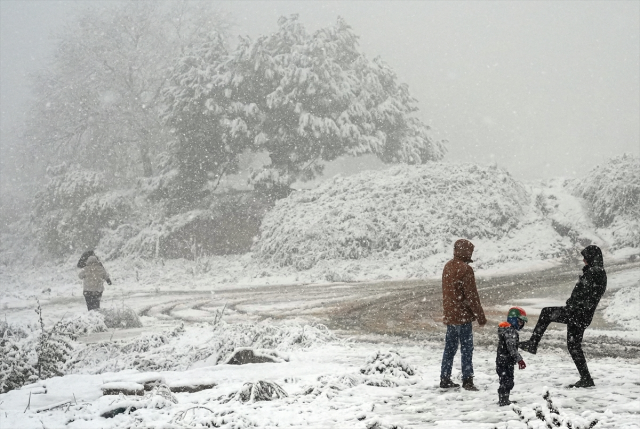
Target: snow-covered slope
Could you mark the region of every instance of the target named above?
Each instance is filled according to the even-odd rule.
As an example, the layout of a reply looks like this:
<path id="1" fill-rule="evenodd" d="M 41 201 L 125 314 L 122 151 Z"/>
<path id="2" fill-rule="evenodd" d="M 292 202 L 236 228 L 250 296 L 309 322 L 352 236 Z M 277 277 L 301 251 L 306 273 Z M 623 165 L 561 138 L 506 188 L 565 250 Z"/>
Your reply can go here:
<path id="1" fill-rule="evenodd" d="M 600 166 L 595 167 L 586 177 L 572 184 L 573 193 L 587 203 L 589 215 L 602 236 L 608 241 L 613 249 L 621 249 L 627 247 L 640 247 L 640 158 L 627 155 L 623 155 L 612 159 Z"/>
<path id="2" fill-rule="evenodd" d="M 360 259 L 370 257 L 397 259 L 397 255 L 402 255 L 411 260 L 421 259 L 448 250 L 452 237 L 483 238 L 499 239 L 519 224 L 528 199 L 527 191 L 506 173 L 496 168 L 486 168 L 471 164 L 460 165 L 440 163 L 418 166 L 397 166 L 383 172 L 368 171 L 350 177 L 337 177 L 312 190 L 299 192 L 280 202 L 263 220 L 261 237 L 254 249 L 256 258 L 278 266 L 293 266 L 299 269 L 309 269 L 322 259 Z"/>
<path id="3" fill-rule="evenodd" d="M 476 246 L 475 267 L 480 270 L 528 269 L 570 258 L 577 258 L 581 247 L 594 242 L 607 250 L 609 242 L 598 233 L 589 215 L 586 201 L 572 192 L 573 183 L 560 179 L 525 186 L 516 181 L 506 172 L 495 167 L 483 167 L 472 164 L 433 163 L 420 166 L 398 166 L 382 171 L 369 171 L 347 177 L 338 176 L 311 190 L 300 191 L 281 201 L 263 220 L 260 237 L 253 249 L 254 263 L 275 272 L 304 271 L 311 279 L 350 280 L 432 276 L 438 273 L 444 262 L 451 257 L 452 243 L 459 238 L 471 239 Z"/>

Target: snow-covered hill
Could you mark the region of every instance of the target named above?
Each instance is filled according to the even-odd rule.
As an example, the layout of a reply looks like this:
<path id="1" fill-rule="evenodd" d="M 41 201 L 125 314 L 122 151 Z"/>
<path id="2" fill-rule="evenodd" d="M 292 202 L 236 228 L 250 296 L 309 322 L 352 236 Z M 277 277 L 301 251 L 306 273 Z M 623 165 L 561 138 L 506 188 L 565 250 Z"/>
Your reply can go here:
<path id="1" fill-rule="evenodd" d="M 472 164 L 431 163 L 423 166 L 398 166 L 382 171 L 370 171 L 347 177 L 338 176 L 311 190 L 300 191 L 279 202 L 263 221 L 260 236 L 253 249 L 254 262 L 271 270 L 304 272 L 303 276 L 318 280 L 322 279 L 348 281 L 354 280 L 435 276 L 451 255 L 452 243 L 459 238 L 469 238 L 476 246 L 475 267 L 480 270 L 529 269 L 571 258 L 579 258 L 579 248 L 592 243 L 623 256 L 638 253 L 638 248 L 628 248 L 629 244 L 611 238 L 613 234 L 605 227 L 596 228 L 590 213 L 592 205 L 579 195 L 574 182 L 558 179 L 525 186 L 514 180 L 507 172 L 495 167 L 482 167 Z M 628 189 L 624 182 L 615 189 Z M 638 225 L 630 224 L 628 229 L 632 231 Z M 610 226 L 619 227 L 620 221 Z"/>

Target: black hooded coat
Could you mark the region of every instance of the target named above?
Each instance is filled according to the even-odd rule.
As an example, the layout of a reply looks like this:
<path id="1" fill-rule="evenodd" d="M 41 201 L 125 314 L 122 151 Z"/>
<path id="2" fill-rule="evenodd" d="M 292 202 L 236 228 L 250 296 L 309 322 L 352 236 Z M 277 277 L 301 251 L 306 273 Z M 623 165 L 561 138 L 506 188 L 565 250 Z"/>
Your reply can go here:
<path id="1" fill-rule="evenodd" d="M 594 245 L 589 245 L 581 252 L 587 264 L 583 267 L 583 272 L 575 286 L 570 297 L 566 302 L 566 308 L 568 311 L 571 323 L 585 328 L 590 325 L 597 306 L 601 298 L 606 291 L 607 279 L 606 273 L 603 266 L 603 257 L 600 248 Z"/>

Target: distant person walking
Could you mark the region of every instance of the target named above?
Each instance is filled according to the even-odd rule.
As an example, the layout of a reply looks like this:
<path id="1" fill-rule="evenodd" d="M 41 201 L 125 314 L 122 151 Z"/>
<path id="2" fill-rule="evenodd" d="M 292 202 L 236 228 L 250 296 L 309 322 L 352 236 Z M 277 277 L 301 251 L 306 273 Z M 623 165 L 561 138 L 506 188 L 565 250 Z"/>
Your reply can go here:
<path id="1" fill-rule="evenodd" d="M 104 288 L 103 281 L 106 281 L 110 286 L 112 283 L 109 276 L 102 264 L 100 263 L 95 255 L 92 255 L 87 258 L 85 266 L 79 274 L 79 278 L 83 280 L 83 291 L 88 311 L 100 308 L 100 301 Z"/>
<path id="2" fill-rule="evenodd" d="M 454 258 L 445 264 L 442 276 L 443 302 L 443 321 L 447 326 L 445 345 L 441 366 L 440 387 L 445 388 L 459 387 L 459 384 L 452 382 L 451 377 L 453 360 L 460 344 L 463 383 L 462 387 L 467 390 L 478 391 L 473 382 L 473 339 L 472 322 L 476 319 L 481 327 L 487 323 L 480 301 L 476 286 L 474 272 L 469 263 L 473 262 L 472 257 L 474 246 L 469 240 L 460 239 L 454 243 Z"/>
<path id="3" fill-rule="evenodd" d="M 588 369 L 586 360 L 581 346 L 584 332 L 591 322 L 598 304 L 606 289 L 607 279 L 603 264 L 603 257 L 600 248 L 594 245 L 590 245 L 581 251 L 584 264 L 581 275 L 564 307 L 549 307 L 543 308 L 530 340 L 520 343 L 520 349 L 536 355 L 538 345 L 550 323 L 555 322 L 567 325 L 567 348 L 580 375 L 580 380 L 568 387 L 573 388 L 591 387 L 595 385 Z"/>

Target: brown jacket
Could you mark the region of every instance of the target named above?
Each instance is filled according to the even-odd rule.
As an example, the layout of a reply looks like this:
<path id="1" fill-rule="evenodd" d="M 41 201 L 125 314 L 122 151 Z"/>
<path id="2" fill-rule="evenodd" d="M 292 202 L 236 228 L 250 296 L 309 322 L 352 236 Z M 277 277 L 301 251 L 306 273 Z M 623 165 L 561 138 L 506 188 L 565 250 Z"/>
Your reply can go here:
<path id="1" fill-rule="evenodd" d="M 107 272 L 95 256 L 90 256 L 87 260 L 87 264 L 78 275 L 83 281 L 83 290 L 86 292 L 103 292 L 104 288 L 103 281 L 106 280 L 110 285 L 111 281 Z"/>
<path id="2" fill-rule="evenodd" d="M 486 319 L 480 301 L 476 286 L 474 272 L 468 263 L 473 262 L 471 258 L 474 249 L 474 245 L 469 241 L 463 239 L 456 241 L 454 247 L 454 258 L 445 264 L 442 276 L 443 300 L 443 322 L 448 325 L 462 325 L 477 320 L 480 325 L 485 325 Z"/>

